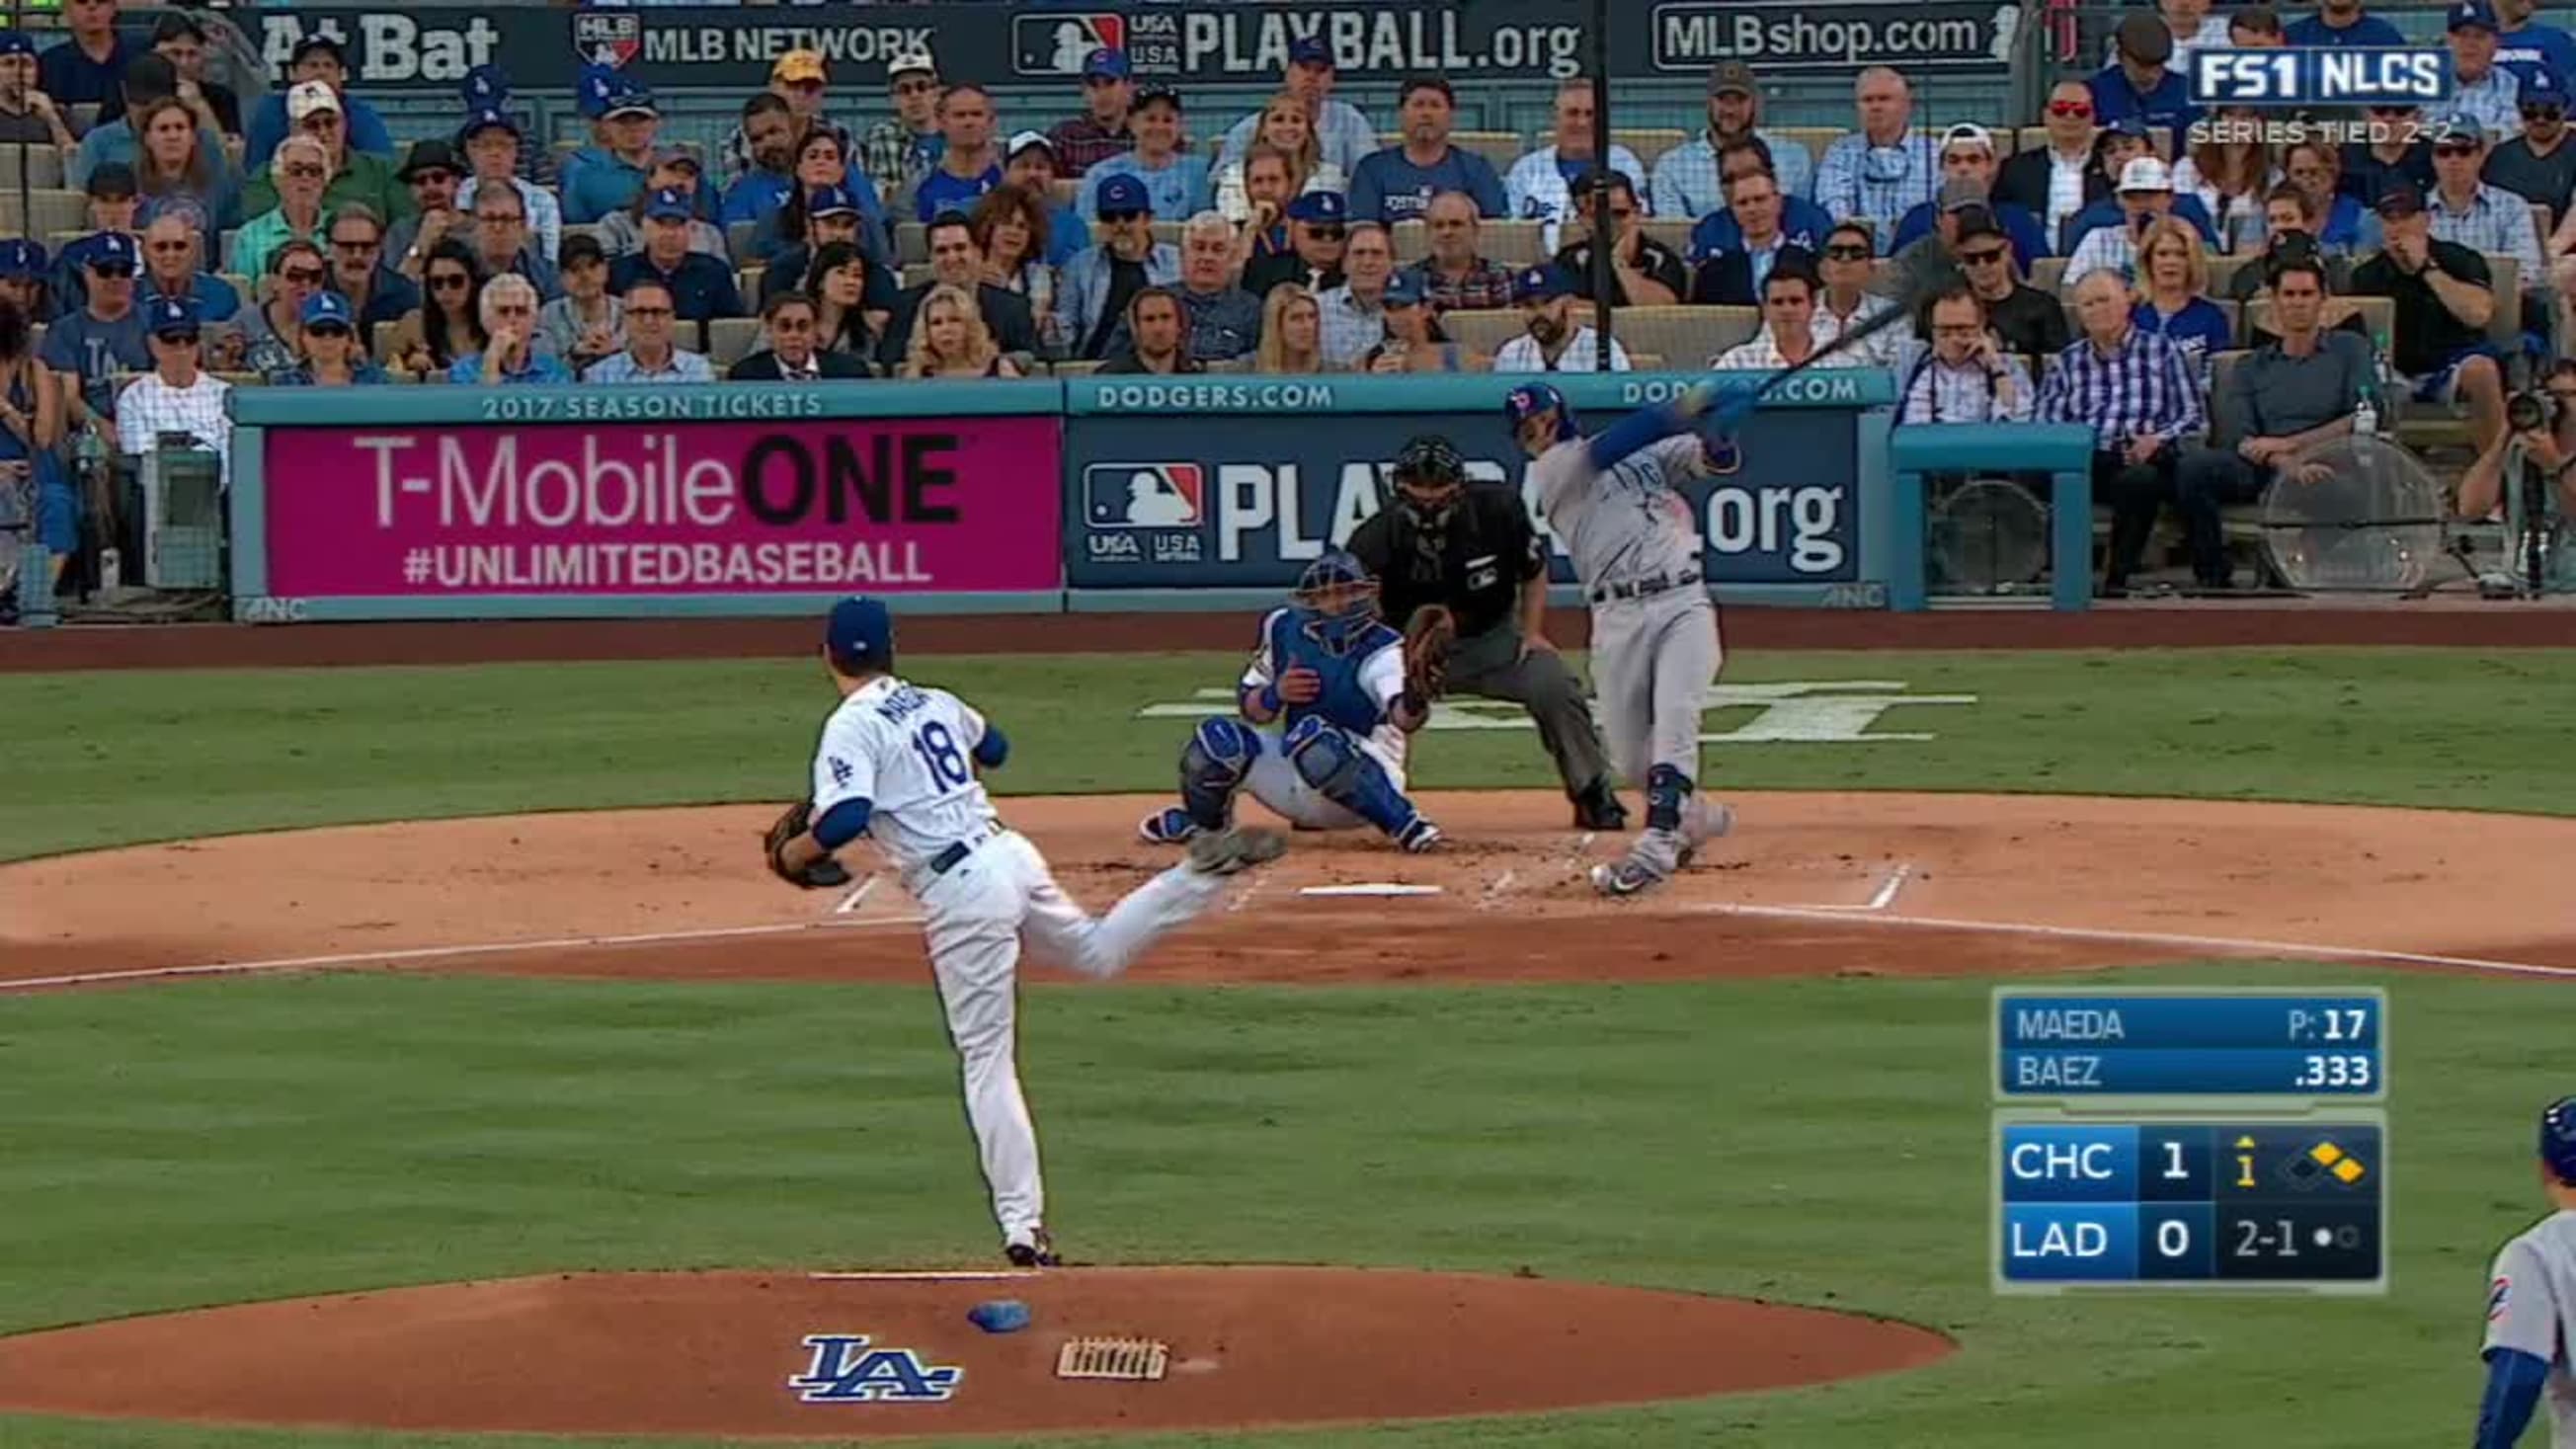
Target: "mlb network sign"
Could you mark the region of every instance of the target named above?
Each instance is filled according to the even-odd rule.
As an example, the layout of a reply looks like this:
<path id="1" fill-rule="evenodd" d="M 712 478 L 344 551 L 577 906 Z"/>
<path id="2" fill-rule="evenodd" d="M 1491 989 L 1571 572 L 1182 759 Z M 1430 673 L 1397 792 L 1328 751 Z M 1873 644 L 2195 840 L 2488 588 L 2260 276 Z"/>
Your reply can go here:
<path id="1" fill-rule="evenodd" d="M 2190 92 L 2192 103 L 2204 107 L 2434 107 L 2449 99 L 2454 88 L 2451 55 L 2441 48 L 2198 49 L 2191 53 Z"/>

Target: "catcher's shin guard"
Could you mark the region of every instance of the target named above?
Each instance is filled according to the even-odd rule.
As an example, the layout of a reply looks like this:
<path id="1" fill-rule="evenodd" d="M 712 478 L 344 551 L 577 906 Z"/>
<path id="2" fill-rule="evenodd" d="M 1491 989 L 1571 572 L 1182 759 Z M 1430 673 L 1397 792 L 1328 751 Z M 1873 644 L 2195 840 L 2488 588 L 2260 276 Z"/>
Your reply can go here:
<path id="1" fill-rule="evenodd" d="M 1287 757 L 1302 780 L 1326 797 L 1392 837 L 1400 837 L 1418 818 L 1418 811 L 1399 791 L 1382 764 L 1348 733 L 1311 714 L 1299 720 L 1283 738 Z"/>
<path id="2" fill-rule="evenodd" d="M 1694 788 L 1693 782 L 1675 766 L 1658 764 L 1649 769 L 1646 785 L 1647 809 L 1646 821 L 1649 829 L 1676 832 L 1682 829 L 1684 810 Z"/>
<path id="3" fill-rule="evenodd" d="M 1219 715 L 1200 721 L 1182 751 L 1179 773 L 1181 799 L 1190 823 L 1205 831 L 1222 831 L 1230 824 L 1232 799 L 1246 779 L 1263 746 L 1259 735 L 1244 721 Z"/>

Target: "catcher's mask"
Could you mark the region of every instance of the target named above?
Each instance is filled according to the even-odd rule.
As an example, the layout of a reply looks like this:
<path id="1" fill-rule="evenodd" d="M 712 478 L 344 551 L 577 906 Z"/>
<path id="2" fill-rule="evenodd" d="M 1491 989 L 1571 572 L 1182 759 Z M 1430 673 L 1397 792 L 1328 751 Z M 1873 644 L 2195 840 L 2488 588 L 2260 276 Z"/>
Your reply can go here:
<path id="1" fill-rule="evenodd" d="M 1417 527 L 1430 532 L 1439 529 L 1458 505 L 1466 485 L 1465 463 L 1450 440 L 1436 435 L 1422 435 L 1409 440 L 1397 454 L 1392 471 L 1399 505 Z"/>
<path id="2" fill-rule="evenodd" d="M 1291 597 L 1305 633 L 1336 654 L 1346 653 L 1380 618 L 1379 585 L 1354 555 L 1340 549 L 1325 554 L 1306 567 Z"/>

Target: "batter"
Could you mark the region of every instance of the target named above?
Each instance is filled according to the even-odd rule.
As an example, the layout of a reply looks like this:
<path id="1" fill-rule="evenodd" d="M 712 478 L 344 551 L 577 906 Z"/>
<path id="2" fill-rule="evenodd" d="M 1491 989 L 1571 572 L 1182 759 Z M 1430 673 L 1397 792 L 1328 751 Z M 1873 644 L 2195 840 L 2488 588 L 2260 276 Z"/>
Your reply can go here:
<path id="1" fill-rule="evenodd" d="M 2555 1102 L 2542 1113 L 2538 1142 L 2541 1181 L 2556 1211 L 2507 1244 L 2495 1260 L 2490 1277 L 2483 1353 L 2488 1366 L 2488 1378 L 2475 1440 L 2477 1449 L 2509 1449 L 2520 1437 L 2546 1392 L 2555 1449 L 2576 1449 L 2576 1096 Z"/>
<path id="2" fill-rule="evenodd" d="M 1119 975 L 1158 937 L 1206 910 L 1220 895 L 1222 877 L 1282 855 L 1286 841 L 1276 830 L 1213 830 L 1192 841 L 1186 861 L 1147 880 L 1099 920 L 1091 917 L 1059 887 L 1035 844 L 1001 824 L 977 773 L 1004 765 L 1009 743 L 982 715 L 947 691 L 913 685 L 894 675 L 893 626 L 884 603 L 862 596 L 834 605 L 822 654 L 842 701 L 824 723 L 812 766 L 813 798 L 789 811 L 769 833 L 770 868 L 795 885 L 815 887 L 812 868 L 865 834 L 924 911 L 926 941 L 954 1048 L 960 1057 L 965 1104 L 1009 1262 L 1022 1267 L 1053 1266 L 1059 1261 L 1043 1220 L 1044 1200 L 1036 1136 L 1016 1071 L 1016 973 L 1023 937 L 1043 960 L 1095 979 Z"/>
<path id="3" fill-rule="evenodd" d="M 1698 846 L 1732 827 L 1732 811 L 1698 797 L 1701 719 L 1706 695 L 1723 662 L 1715 607 L 1702 581 L 1701 546 L 1680 483 L 1713 472 L 1702 439 L 1687 432 L 1716 399 L 1714 387 L 1697 386 L 1670 405 L 1638 411 L 1592 438 L 1581 437 L 1572 409 L 1554 386 L 1533 382 L 1513 388 L 1504 407 L 1537 486 L 1538 507 L 1570 559 L 1591 610 L 1591 667 L 1605 738 L 1617 769 L 1647 795 L 1647 826 L 1622 859 L 1594 867 L 1591 882 L 1603 895 L 1628 896 L 1658 886 L 1687 864 Z"/>

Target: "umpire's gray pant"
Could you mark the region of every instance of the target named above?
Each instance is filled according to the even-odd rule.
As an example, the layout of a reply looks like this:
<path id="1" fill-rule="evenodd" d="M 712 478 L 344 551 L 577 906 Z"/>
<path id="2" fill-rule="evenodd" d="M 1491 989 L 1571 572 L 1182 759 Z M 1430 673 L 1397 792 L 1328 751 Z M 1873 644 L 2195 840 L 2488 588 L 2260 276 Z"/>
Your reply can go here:
<path id="1" fill-rule="evenodd" d="M 1608 784 L 1608 766 L 1602 737 L 1577 679 L 1559 655 L 1546 649 L 1522 653 L 1522 632 L 1513 618 L 1481 634 L 1459 638 L 1451 652 L 1447 673 L 1448 690 L 1519 703 L 1529 712 L 1570 798 L 1597 783 Z"/>

